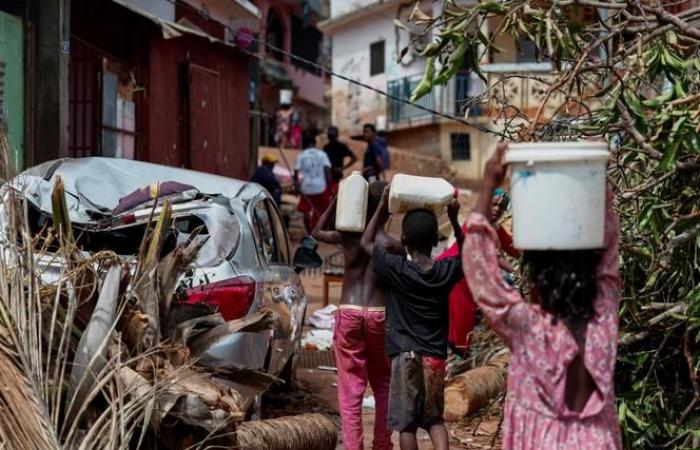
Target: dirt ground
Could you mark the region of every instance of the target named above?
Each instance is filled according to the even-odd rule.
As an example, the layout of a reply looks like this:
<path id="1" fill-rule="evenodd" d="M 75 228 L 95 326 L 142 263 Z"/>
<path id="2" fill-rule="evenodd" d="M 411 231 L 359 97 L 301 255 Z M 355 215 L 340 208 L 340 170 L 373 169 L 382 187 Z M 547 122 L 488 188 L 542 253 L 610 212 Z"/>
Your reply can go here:
<path id="1" fill-rule="evenodd" d="M 290 392 L 274 393 L 267 396 L 265 403 L 265 417 L 315 412 L 327 413 L 339 426 L 339 444 L 337 449 L 343 449 L 337 398 L 337 374 L 330 370 L 320 370 L 316 364 L 317 359 L 321 361 L 322 365 L 332 365 L 333 361 L 325 361 L 333 356 L 328 352 L 318 352 L 320 355 L 301 355 L 302 363 L 297 364 L 295 389 Z M 492 438 L 498 427 L 498 419 L 482 420 L 473 419 L 457 423 L 447 423 L 448 431 L 451 437 L 451 449 L 500 449 L 498 442 L 492 447 Z M 303 273 L 304 288 L 310 302 L 307 317 L 322 306 L 323 286 L 323 276 L 322 269 Z M 365 448 L 370 449 L 374 422 L 374 411 L 366 408 L 363 413 L 363 420 Z M 342 284 L 330 284 L 329 299 L 330 303 L 337 304 L 339 300 Z M 420 450 L 432 449 L 428 434 L 420 430 L 418 437 Z M 297 242 L 303 233 L 299 226 L 298 220 L 292 220 L 291 231 L 292 239 Z M 320 252 L 325 256 L 339 250 L 331 246 L 322 245 Z M 398 436 L 395 432 L 392 440 L 398 450 Z M 366 397 L 372 396 L 368 389 Z"/>

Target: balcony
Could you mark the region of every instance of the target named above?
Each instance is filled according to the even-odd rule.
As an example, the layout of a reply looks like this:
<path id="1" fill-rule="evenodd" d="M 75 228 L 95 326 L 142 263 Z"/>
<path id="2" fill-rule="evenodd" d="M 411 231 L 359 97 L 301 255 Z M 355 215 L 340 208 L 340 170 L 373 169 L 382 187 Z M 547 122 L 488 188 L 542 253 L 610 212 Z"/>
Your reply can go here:
<path id="1" fill-rule="evenodd" d="M 431 118 L 433 114 L 429 112 L 403 102 L 389 98 L 388 103 L 388 123 L 393 124 L 404 122 L 420 121 Z M 389 95 L 408 100 L 412 92 L 420 82 L 421 76 L 414 76 L 388 81 L 387 88 Z M 420 99 L 416 102 L 417 104 L 430 109 L 435 109 L 435 91 L 432 91 Z"/>
<path id="2" fill-rule="evenodd" d="M 554 79 L 551 63 L 514 63 L 512 64 L 487 64 L 482 67 L 483 72 L 487 75 L 489 94 L 502 104 L 512 106 L 531 118 L 545 99 L 546 93 Z M 545 117 L 553 114 L 566 98 L 560 93 L 554 93 L 548 100 L 543 112 Z"/>
<path id="3" fill-rule="evenodd" d="M 481 110 L 477 102 L 473 101 L 474 98 L 471 91 L 471 78 L 469 73 L 459 73 L 445 86 L 437 86 L 427 95 L 416 101 L 418 105 L 450 115 L 455 115 L 462 118 L 468 109 L 471 117 L 480 115 Z M 388 99 L 388 123 L 395 125 L 405 123 L 425 122 L 433 119 L 433 113 L 396 100 Z M 419 83 L 421 76 L 414 76 L 388 81 L 387 90 L 389 94 L 400 98 L 409 99 L 412 92 Z"/>

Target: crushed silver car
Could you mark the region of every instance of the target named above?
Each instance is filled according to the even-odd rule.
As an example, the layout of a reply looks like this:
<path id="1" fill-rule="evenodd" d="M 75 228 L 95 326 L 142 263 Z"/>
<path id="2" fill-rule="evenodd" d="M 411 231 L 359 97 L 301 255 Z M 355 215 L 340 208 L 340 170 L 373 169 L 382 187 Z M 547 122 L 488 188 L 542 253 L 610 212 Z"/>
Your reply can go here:
<path id="1" fill-rule="evenodd" d="M 300 266 L 310 267 L 320 264 L 320 259 L 311 247 L 301 247 L 307 254 L 296 267 L 292 264 L 288 234 L 279 211 L 267 191 L 256 184 L 214 175 L 130 160 L 102 158 L 52 160 L 28 170 L 13 179 L 10 183 L 28 199 L 30 226 L 38 233 L 51 217 L 51 194 L 57 177 L 61 177 L 65 187 L 67 205 L 80 249 L 87 252 L 110 250 L 125 258 L 136 256 L 143 236 L 159 209 L 148 191 L 153 186 L 168 186 L 169 192 L 157 194 L 160 202 L 165 198 L 172 204 L 173 227 L 167 233 L 165 247 L 171 249 L 189 240 L 193 233 L 199 239 L 206 239 L 195 262 L 179 282 L 179 298 L 182 303 L 210 305 L 227 321 L 252 315 L 264 307 L 272 309 L 280 319 L 275 329 L 256 332 L 237 332 L 226 336 L 198 355 L 200 364 L 216 367 L 234 367 L 265 372 L 278 377 L 289 366 L 300 339 L 307 301 L 299 276 Z M 52 256 L 43 262 L 46 277 L 58 276 L 60 260 Z"/>

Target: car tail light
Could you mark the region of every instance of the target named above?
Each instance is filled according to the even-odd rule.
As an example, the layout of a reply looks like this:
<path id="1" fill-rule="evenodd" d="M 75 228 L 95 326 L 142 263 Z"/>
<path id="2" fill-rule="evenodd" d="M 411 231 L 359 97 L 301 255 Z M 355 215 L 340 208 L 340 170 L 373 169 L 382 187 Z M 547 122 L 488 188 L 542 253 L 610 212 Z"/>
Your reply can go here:
<path id="1" fill-rule="evenodd" d="M 198 286 L 185 291 L 186 298 L 185 302 L 190 304 L 203 303 L 213 306 L 223 317 L 227 321 L 238 319 L 245 316 L 248 312 L 253 303 L 255 298 L 256 286 L 255 280 L 249 277 L 240 277 Z"/>

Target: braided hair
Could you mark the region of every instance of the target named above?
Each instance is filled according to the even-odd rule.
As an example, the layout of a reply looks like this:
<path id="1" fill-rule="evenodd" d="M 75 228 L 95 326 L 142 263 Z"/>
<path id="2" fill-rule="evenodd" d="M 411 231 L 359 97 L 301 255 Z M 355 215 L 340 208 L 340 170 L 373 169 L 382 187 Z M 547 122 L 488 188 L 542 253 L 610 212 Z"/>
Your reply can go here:
<path id="1" fill-rule="evenodd" d="M 589 320 L 594 314 L 594 301 L 597 295 L 596 270 L 600 261 L 601 256 L 599 251 L 591 250 L 581 250 L 579 251 L 526 251 L 523 256 L 523 260 L 526 271 L 526 276 L 536 288 L 540 298 L 542 309 L 552 314 L 554 321 L 561 320 L 568 324 L 578 320 Z"/>

